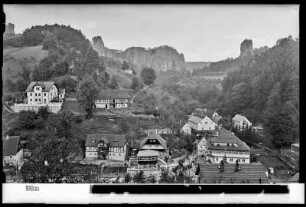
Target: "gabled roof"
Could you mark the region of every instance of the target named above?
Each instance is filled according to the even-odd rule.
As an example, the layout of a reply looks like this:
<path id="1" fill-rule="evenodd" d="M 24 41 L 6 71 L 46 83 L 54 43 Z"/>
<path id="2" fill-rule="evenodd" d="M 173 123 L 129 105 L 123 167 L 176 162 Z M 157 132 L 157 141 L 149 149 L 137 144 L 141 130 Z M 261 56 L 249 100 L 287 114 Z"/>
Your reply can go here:
<path id="1" fill-rule="evenodd" d="M 233 144 L 237 144 L 238 146 L 239 147 L 223 146 L 216 146 L 210 145 L 209 147 L 213 149 L 225 149 L 243 151 L 249 151 L 250 149 L 250 147 L 244 142 L 237 137 L 229 131 L 225 129 L 220 129 L 219 131 L 219 135 L 216 137 L 211 138 L 210 141 L 212 143 L 220 143 Z"/>
<path id="2" fill-rule="evenodd" d="M 33 92 L 33 90 L 34 86 L 38 85 L 42 87 L 42 90 L 48 92 L 51 88 L 53 84 L 54 86 L 54 82 L 53 81 L 43 82 L 35 81 L 37 82 L 31 82 L 27 88 L 27 90 L 25 91 L 29 92 Z"/>
<path id="3" fill-rule="evenodd" d="M 88 134 L 86 140 L 86 147 L 93 147 L 97 146 L 98 142 L 102 140 L 106 143 L 110 145 L 108 146 L 115 147 L 122 147 L 126 144 L 126 140 L 125 135 L 104 134 Z"/>
<path id="4" fill-rule="evenodd" d="M 12 136 L 7 139 L 3 138 L 3 156 L 7 156 L 16 155 L 18 151 L 18 147 L 20 138 L 19 136 Z"/>
<path id="5" fill-rule="evenodd" d="M 147 141 L 147 140 L 151 139 L 155 139 L 159 141 L 159 142 L 163 147 L 166 151 L 167 147 L 167 145 L 165 140 L 158 134 L 154 133 L 155 134 L 150 134 L 140 142 L 140 148 L 144 147 L 143 146 Z"/>
<path id="6" fill-rule="evenodd" d="M 242 121 L 247 120 L 249 123 L 249 121 L 246 117 L 239 114 L 237 114 L 233 117 L 232 121 L 233 120 L 240 122 L 244 122 Z"/>
<path id="7" fill-rule="evenodd" d="M 197 124 L 203 120 L 204 119 L 197 116 L 193 116 L 193 114 L 188 120 L 188 122 L 191 122 Z"/>
<path id="8" fill-rule="evenodd" d="M 299 148 L 299 143 L 295 143 L 291 145 L 294 146 L 298 148 Z"/>
<path id="9" fill-rule="evenodd" d="M 138 152 L 137 156 L 139 157 L 154 156 L 159 156 L 159 152 L 154 150 L 142 150 Z"/>
<path id="10" fill-rule="evenodd" d="M 292 177 L 288 179 L 288 182 L 299 182 L 299 173 L 297 173 L 299 172 L 295 173 Z"/>
<path id="11" fill-rule="evenodd" d="M 259 183 L 259 178 L 261 181 L 261 183 L 268 183 L 269 181 L 266 174 L 267 170 L 266 169 L 262 164 L 258 163 L 253 163 L 255 164 L 243 164 L 239 165 L 241 169 L 239 172 L 235 172 L 235 165 L 233 164 L 225 164 L 224 167 L 224 172 L 221 173 L 219 169 L 218 170 L 218 165 L 204 164 L 200 165 L 201 183 L 214 183 L 218 182 L 223 183 L 239 183 L 243 182 L 248 183 L 246 182 L 253 183 Z"/>
<path id="12" fill-rule="evenodd" d="M 100 91 L 100 93 L 98 95 L 99 99 L 103 99 L 108 98 L 112 99 L 117 98 L 128 98 L 132 97 L 132 95 L 133 91 L 131 90 L 102 90 L 104 91 Z"/>

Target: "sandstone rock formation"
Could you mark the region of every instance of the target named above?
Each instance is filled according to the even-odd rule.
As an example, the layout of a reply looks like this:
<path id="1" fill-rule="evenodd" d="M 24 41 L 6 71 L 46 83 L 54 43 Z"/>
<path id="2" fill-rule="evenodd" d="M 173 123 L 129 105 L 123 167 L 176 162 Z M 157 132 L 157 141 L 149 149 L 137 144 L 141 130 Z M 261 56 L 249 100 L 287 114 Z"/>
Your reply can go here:
<path id="1" fill-rule="evenodd" d="M 179 54 L 174 48 L 167 46 L 162 46 L 148 49 L 140 47 L 130 47 L 123 51 L 115 50 L 110 49 L 105 47 L 102 38 L 99 36 L 92 38 L 93 48 L 98 52 L 100 56 L 102 56 L 119 60 L 123 62 L 124 60 L 131 64 L 135 69 L 137 74 L 140 74 L 140 71 L 145 67 L 149 67 L 153 68 L 157 72 L 161 71 L 174 70 L 181 70 L 185 68 L 185 61 L 183 53 Z"/>
<path id="2" fill-rule="evenodd" d="M 5 31 L 3 35 L 4 39 L 7 39 L 15 36 L 16 35 L 14 29 L 15 25 L 11 23 L 8 23 L 5 27 Z"/>
<path id="3" fill-rule="evenodd" d="M 253 54 L 254 50 L 253 52 L 253 44 L 252 40 L 246 39 L 241 43 L 240 48 L 240 56 L 238 57 L 242 58 L 249 57 L 253 56 L 254 52 Z"/>

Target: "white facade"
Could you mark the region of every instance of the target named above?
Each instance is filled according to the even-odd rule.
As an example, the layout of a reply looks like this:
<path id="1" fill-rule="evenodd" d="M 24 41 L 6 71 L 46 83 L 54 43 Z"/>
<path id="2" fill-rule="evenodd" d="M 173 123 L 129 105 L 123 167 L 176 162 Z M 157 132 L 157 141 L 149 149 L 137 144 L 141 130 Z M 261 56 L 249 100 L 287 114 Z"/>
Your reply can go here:
<path id="1" fill-rule="evenodd" d="M 251 127 L 252 125 L 252 123 L 244 116 L 242 116 L 238 114 L 232 119 L 233 125 L 233 127 L 238 128 L 238 130 L 242 130 L 244 128 Z"/>
<path id="2" fill-rule="evenodd" d="M 28 104 L 47 104 L 51 101 L 56 97 L 58 97 L 58 90 L 56 86 L 54 85 L 52 85 L 49 91 L 43 91 L 42 87 L 38 85 L 35 85 L 33 91 L 29 92 L 27 92 L 27 96 Z"/>
<path id="3" fill-rule="evenodd" d="M 63 103 L 61 102 L 53 102 L 55 103 L 41 104 L 15 104 L 12 106 L 11 107 L 12 110 L 17 113 L 21 111 L 33 111 L 37 112 L 40 107 L 48 107 L 49 111 L 51 111 L 53 113 L 58 113 L 61 109 Z"/>
<path id="4" fill-rule="evenodd" d="M 22 150 L 18 150 L 20 151 L 15 154 L 17 155 L 3 156 L 3 165 L 10 164 L 14 165 L 15 166 L 16 166 L 18 162 L 18 165 L 22 163 L 23 161 L 23 149 L 20 149 Z"/>
<path id="5" fill-rule="evenodd" d="M 188 121 L 188 123 L 190 126 L 192 128 L 198 131 L 211 130 L 215 130 L 216 126 L 216 123 L 215 123 L 207 116 L 200 121 L 201 122 L 195 123 L 194 123 L 190 121 Z"/>
<path id="6" fill-rule="evenodd" d="M 99 99 L 95 101 L 96 108 L 106 108 L 104 109 L 116 108 L 120 109 L 121 108 L 128 108 L 128 99 L 115 99 L 114 98 L 115 102 L 111 99 Z"/>
<path id="7" fill-rule="evenodd" d="M 204 137 L 198 142 L 197 147 L 197 152 L 198 156 L 203 156 L 207 155 L 209 151 L 208 148 L 207 141 L 205 137 Z"/>
<path id="8" fill-rule="evenodd" d="M 213 157 L 206 157 L 206 160 L 210 160 L 214 163 L 219 163 L 226 158 L 226 162 L 231 164 L 235 164 L 237 160 L 241 164 L 250 164 L 250 152 L 244 152 L 238 151 L 232 150 L 234 151 L 220 150 L 210 150 L 211 155 L 213 155 Z"/>
<path id="9" fill-rule="evenodd" d="M 127 146 L 125 144 L 124 147 L 109 147 L 108 159 L 110 160 L 114 160 L 123 161 L 126 159 L 127 150 Z"/>
<path id="10" fill-rule="evenodd" d="M 183 133 L 187 134 L 191 134 L 191 128 L 187 122 L 181 129 L 180 132 Z"/>

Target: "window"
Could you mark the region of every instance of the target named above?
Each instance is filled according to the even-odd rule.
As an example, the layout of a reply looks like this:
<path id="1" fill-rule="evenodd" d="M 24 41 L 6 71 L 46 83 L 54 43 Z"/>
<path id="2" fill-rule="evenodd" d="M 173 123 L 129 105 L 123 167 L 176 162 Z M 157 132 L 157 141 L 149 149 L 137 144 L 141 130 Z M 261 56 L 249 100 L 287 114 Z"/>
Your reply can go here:
<path id="1" fill-rule="evenodd" d="M 120 152 L 119 155 L 120 156 L 121 156 Z"/>
<path id="2" fill-rule="evenodd" d="M 32 99 L 29 100 L 32 101 Z"/>
<path id="3" fill-rule="evenodd" d="M 230 161 L 233 161 L 233 158 L 230 158 Z"/>
<path id="4" fill-rule="evenodd" d="M 44 97 L 45 96 L 48 94 L 44 93 Z"/>
<path id="5" fill-rule="evenodd" d="M 37 102 L 37 99 L 35 99 L 35 102 Z"/>
<path id="6" fill-rule="evenodd" d="M 242 162 L 245 162 L 245 159 L 242 159 Z"/>

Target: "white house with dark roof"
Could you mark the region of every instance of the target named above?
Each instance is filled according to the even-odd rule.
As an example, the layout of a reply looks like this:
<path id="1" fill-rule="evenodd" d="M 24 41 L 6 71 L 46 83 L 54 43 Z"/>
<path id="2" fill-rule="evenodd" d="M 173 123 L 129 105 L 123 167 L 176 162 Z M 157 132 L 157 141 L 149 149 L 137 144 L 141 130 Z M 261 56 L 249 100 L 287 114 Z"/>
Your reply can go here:
<path id="1" fill-rule="evenodd" d="M 191 132 L 191 128 L 187 122 L 180 130 L 181 133 L 185 134 L 189 134 L 190 136 Z"/>
<path id="2" fill-rule="evenodd" d="M 132 91 L 130 90 L 103 90 L 98 94 L 98 98 L 95 102 L 95 104 L 96 108 L 115 109 L 117 109 L 128 108 L 129 100 L 130 100 Z"/>
<path id="3" fill-rule="evenodd" d="M 201 118 L 197 116 L 192 115 L 188 120 L 188 122 L 187 122 L 190 127 L 195 130 L 198 131 L 215 130 L 216 126 L 216 123 L 213 121 L 207 116 L 206 116 L 203 118 Z"/>
<path id="4" fill-rule="evenodd" d="M 125 135 L 103 134 L 88 134 L 86 140 L 86 150 L 85 154 L 86 158 L 108 160 L 112 160 L 123 161 L 126 159 L 127 151 L 127 141 L 125 137 Z"/>
<path id="5" fill-rule="evenodd" d="M 238 129 L 238 130 L 242 130 L 248 127 L 251 127 L 252 125 L 252 124 L 245 116 L 238 114 L 237 114 L 232 118 L 233 126 L 234 127 Z"/>
<path id="6" fill-rule="evenodd" d="M 25 103 L 17 104 L 12 105 L 12 110 L 16 112 L 19 112 L 23 110 L 28 110 L 37 111 L 41 107 L 47 106 L 50 111 L 54 113 L 57 113 L 61 108 L 63 101 L 65 93 L 64 89 L 59 90 L 55 85 L 53 81 L 49 81 L 43 82 L 35 81 L 37 82 L 31 82 L 27 88 L 26 90 L 27 96 Z"/>
<path id="7" fill-rule="evenodd" d="M 207 147 L 209 155 L 209 156 L 206 157 L 206 160 L 210 160 L 213 163 L 219 163 L 223 160 L 230 164 L 235 164 L 237 160 L 240 164 L 249 164 L 250 162 L 250 148 L 246 143 L 242 141 L 231 132 L 225 129 L 220 129 L 218 135 L 218 136 L 211 138 L 207 143 Z"/>
<path id="8" fill-rule="evenodd" d="M 20 141 L 20 137 L 18 136 L 10 136 L 12 137 L 7 136 L 2 138 L 3 144 L 3 166 L 7 165 L 5 164 L 10 164 L 15 166 L 21 164 L 23 161 L 23 150 Z"/>

